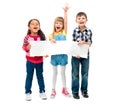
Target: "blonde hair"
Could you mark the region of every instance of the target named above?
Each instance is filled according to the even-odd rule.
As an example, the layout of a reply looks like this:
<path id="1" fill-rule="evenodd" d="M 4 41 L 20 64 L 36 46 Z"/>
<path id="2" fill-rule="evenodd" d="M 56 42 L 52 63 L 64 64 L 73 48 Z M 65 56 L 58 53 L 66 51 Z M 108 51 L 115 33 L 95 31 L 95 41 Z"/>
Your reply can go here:
<path id="1" fill-rule="evenodd" d="M 49 39 L 53 39 L 54 37 L 54 35 L 56 31 L 55 27 L 55 23 L 58 21 L 63 23 L 63 26 L 62 31 L 64 28 L 64 18 L 62 17 L 56 17 L 54 21 L 53 28 L 53 32 L 50 34 Z"/>
<path id="2" fill-rule="evenodd" d="M 63 26 L 62 31 L 64 28 L 64 18 L 62 17 L 56 17 L 54 21 L 53 31 L 53 35 L 56 31 L 55 28 L 55 23 L 58 21 L 63 23 Z"/>

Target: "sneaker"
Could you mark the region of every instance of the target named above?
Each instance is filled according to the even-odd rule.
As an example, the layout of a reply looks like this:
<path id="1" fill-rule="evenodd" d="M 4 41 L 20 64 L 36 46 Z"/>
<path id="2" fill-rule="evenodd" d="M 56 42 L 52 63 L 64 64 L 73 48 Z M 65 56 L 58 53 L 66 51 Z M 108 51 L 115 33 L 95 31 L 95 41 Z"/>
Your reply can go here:
<path id="1" fill-rule="evenodd" d="M 51 92 L 50 98 L 55 98 L 56 94 L 56 93 L 55 89 L 52 89 L 52 94 Z"/>
<path id="2" fill-rule="evenodd" d="M 80 99 L 80 97 L 78 93 L 73 93 L 73 98 L 76 99 Z"/>
<path id="3" fill-rule="evenodd" d="M 26 96 L 26 101 L 31 101 L 32 100 L 30 94 L 31 93 L 27 93 Z"/>
<path id="4" fill-rule="evenodd" d="M 64 88 L 62 90 L 62 94 L 68 97 L 72 97 L 71 96 L 67 90 L 68 89 Z"/>
<path id="5" fill-rule="evenodd" d="M 89 96 L 87 92 L 82 92 L 82 96 L 85 98 L 88 98 Z"/>
<path id="6" fill-rule="evenodd" d="M 42 100 L 46 100 L 47 98 L 46 94 L 44 93 L 46 92 L 42 92 L 41 94 L 40 92 L 40 97 Z"/>

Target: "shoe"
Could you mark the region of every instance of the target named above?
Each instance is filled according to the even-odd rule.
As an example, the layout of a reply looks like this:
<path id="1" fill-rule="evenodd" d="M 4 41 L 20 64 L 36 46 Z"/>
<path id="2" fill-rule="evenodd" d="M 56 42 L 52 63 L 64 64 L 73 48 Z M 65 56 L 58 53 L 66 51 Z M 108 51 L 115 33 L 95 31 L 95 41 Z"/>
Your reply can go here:
<path id="1" fill-rule="evenodd" d="M 64 96 L 71 97 L 71 96 L 65 87 L 64 89 L 63 87 L 62 92 L 62 93 Z"/>
<path id="2" fill-rule="evenodd" d="M 41 94 L 40 92 L 40 97 L 42 100 L 46 100 L 47 98 L 46 94 L 44 93 L 46 92 L 42 92 Z"/>
<path id="3" fill-rule="evenodd" d="M 80 99 L 79 94 L 77 93 L 73 93 L 73 98 L 76 99 Z"/>
<path id="4" fill-rule="evenodd" d="M 55 89 L 52 89 L 52 94 L 51 92 L 50 98 L 53 98 L 51 99 L 55 98 L 56 94 L 56 93 Z"/>
<path id="5" fill-rule="evenodd" d="M 88 98 L 89 96 L 87 92 L 82 92 L 82 96 L 85 98 Z"/>
<path id="6" fill-rule="evenodd" d="M 27 93 L 26 96 L 26 101 L 31 101 L 32 100 L 30 94 L 31 93 Z"/>

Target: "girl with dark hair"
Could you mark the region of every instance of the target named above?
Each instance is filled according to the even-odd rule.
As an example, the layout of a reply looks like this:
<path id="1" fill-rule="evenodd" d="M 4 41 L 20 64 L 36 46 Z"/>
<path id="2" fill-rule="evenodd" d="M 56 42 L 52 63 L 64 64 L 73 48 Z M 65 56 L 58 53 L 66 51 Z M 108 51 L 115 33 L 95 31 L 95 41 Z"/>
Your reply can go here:
<path id="1" fill-rule="evenodd" d="M 27 34 L 24 39 L 22 49 L 23 47 L 23 49 L 26 53 L 26 73 L 27 73 L 26 77 L 25 88 L 26 100 L 29 101 L 31 100 L 31 96 L 30 96 L 32 92 L 31 90 L 33 77 L 34 71 L 34 67 L 36 70 L 36 74 L 39 87 L 40 97 L 43 99 L 47 99 L 46 95 L 45 94 L 45 87 L 43 73 L 43 56 L 30 56 L 30 47 L 31 49 L 30 41 L 37 41 L 46 40 L 45 34 L 44 34 L 40 28 L 40 24 L 39 20 L 35 19 L 31 19 L 28 23 L 28 30 Z M 47 57 L 46 55 L 45 57 Z"/>

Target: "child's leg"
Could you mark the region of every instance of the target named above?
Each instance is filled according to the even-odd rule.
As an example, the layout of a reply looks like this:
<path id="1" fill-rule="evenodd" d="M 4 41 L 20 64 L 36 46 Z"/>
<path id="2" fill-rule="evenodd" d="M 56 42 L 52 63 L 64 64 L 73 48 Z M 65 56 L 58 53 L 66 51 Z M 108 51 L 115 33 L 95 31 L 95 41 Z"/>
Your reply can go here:
<path id="1" fill-rule="evenodd" d="M 52 89 L 55 89 L 56 85 L 57 77 L 58 71 L 57 70 L 57 66 L 53 66 L 53 71 L 52 84 Z"/>
<path id="2" fill-rule="evenodd" d="M 39 91 L 40 93 L 45 92 L 45 87 L 43 73 L 43 63 L 39 63 L 35 65 L 37 78 L 38 83 L 39 87 Z"/>
<path id="3" fill-rule="evenodd" d="M 72 57 L 71 61 L 72 67 L 72 84 L 71 88 L 72 86 L 71 90 L 72 88 L 72 93 L 74 94 L 78 93 L 76 94 L 79 94 L 79 72 L 80 62 L 80 58 Z"/>
<path id="4" fill-rule="evenodd" d="M 25 92 L 26 94 L 29 93 L 31 94 L 32 93 L 31 89 L 33 77 L 34 71 L 34 64 L 28 61 L 26 63 L 26 72 L 27 72 L 25 86 Z"/>
<path id="5" fill-rule="evenodd" d="M 67 90 L 66 85 L 66 77 L 65 73 L 66 69 L 66 66 L 61 66 L 61 75 L 63 87 L 62 92 L 63 95 L 70 97 L 71 96 Z"/>
<path id="6" fill-rule="evenodd" d="M 63 87 L 66 88 L 66 75 L 65 74 L 66 66 L 61 66 L 61 75 Z"/>
<path id="7" fill-rule="evenodd" d="M 49 97 L 54 98 L 55 98 L 56 94 L 56 89 L 55 91 L 57 78 L 58 71 L 57 70 L 57 66 L 53 66 L 53 71 L 52 84 L 52 89 L 51 96 Z"/>
<path id="8" fill-rule="evenodd" d="M 81 61 L 81 76 L 82 74 L 81 79 L 82 77 L 81 84 L 81 91 L 83 92 L 87 92 L 88 83 L 88 79 L 89 65 L 89 57 L 86 59 L 83 58 Z"/>

